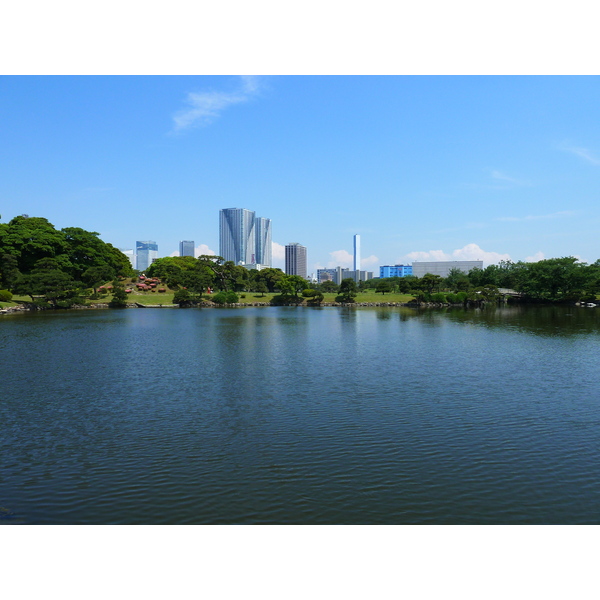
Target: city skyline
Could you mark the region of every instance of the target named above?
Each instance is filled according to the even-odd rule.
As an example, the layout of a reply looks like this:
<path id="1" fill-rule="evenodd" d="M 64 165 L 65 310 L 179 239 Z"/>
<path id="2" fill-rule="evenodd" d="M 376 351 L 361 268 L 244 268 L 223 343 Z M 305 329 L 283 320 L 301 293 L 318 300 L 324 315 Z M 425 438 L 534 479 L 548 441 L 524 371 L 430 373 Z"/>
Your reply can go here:
<path id="1" fill-rule="evenodd" d="M 595 77 L 408 77 L 404 76 L 286 77 L 195 76 L 191 77 L 5 77 L 1 78 L 0 112 L 6 146 L 12 149 L 4 158 L 5 174 L 0 182 L 0 210 L 5 221 L 21 213 L 44 217 L 58 227 L 77 226 L 95 232 L 116 247 L 131 248 L 131 239 L 156 239 L 162 257 L 177 253 L 179 239 L 197 239 L 195 254 L 219 254 L 219 228 L 214 215 L 224 206 L 249 206 L 260 215 L 268 215 L 277 228 L 271 245 L 273 266 L 283 268 L 287 240 L 302 239 L 310 254 L 309 273 L 321 268 L 354 268 L 352 235 L 361 236 L 361 270 L 377 270 L 378 266 L 437 260 L 483 260 L 485 265 L 503 260 L 526 261 L 572 255 L 591 263 L 600 257 L 596 234 L 600 220 L 598 204 L 600 83 Z"/>

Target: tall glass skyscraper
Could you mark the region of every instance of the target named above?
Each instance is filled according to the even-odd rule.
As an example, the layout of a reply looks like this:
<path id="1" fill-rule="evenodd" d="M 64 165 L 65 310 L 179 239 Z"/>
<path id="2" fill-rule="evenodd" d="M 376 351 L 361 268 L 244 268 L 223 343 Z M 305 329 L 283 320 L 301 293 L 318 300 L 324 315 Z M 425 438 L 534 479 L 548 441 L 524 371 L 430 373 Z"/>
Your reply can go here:
<path id="1" fill-rule="evenodd" d="M 272 247 L 271 224 L 271 219 L 260 217 L 255 217 L 255 260 L 254 262 L 263 265 L 271 266 L 272 262 Z"/>
<path id="2" fill-rule="evenodd" d="M 136 241 L 136 266 L 138 271 L 146 271 L 154 259 L 158 258 L 158 246 L 156 242 L 152 241 Z"/>
<path id="3" fill-rule="evenodd" d="M 266 218 L 256 217 L 254 212 L 247 209 L 230 208 L 220 210 L 220 255 L 227 261 L 232 261 L 236 264 L 258 264 L 271 266 L 272 256 L 271 220 Z"/>

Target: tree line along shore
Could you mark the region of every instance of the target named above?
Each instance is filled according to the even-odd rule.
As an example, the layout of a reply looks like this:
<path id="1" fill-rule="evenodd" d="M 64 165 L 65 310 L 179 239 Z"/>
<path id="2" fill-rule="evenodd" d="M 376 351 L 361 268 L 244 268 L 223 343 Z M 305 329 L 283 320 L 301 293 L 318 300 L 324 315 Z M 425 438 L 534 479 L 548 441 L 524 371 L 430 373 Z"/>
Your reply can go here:
<path id="1" fill-rule="evenodd" d="M 330 281 L 317 284 L 275 268 L 250 270 L 212 255 L 194 257 L 167 257 L 156 260 L 145 273 L 135 272 L 126 256 L 116 248 L 100 239 L 98 233 L 72 227 L 57 230 L 46 218 L 19 216 L 6 223 L 0 223 L 0 310 L 21 306 L 29 309 L 66 308 L 107 305 L 111 307 L 177 305 L 181 307 L 227 305 L 294 305 L 381 304 L 385 305 L 412 304 L 457 304 L 476 305 L 500 301 L 571 303 L 594 303 L 600 293 L 600 259 L 588 265 L 572 257 L 552 258 L 533 263 L 506 261 L 467 273 L 454 269 L 445 278 L 429 273 L 420 278 L 410 276 L 356 282 L 347 278 L 338 285 Z"/>

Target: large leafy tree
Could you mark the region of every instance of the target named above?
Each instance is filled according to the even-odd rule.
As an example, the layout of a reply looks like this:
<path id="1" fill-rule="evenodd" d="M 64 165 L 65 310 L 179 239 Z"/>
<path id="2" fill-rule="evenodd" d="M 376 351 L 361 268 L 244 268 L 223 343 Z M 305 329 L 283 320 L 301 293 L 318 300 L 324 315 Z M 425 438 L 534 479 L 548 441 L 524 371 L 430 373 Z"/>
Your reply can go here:
<path id="1" fill-rule="evenodd" d="M 307 288 L 307 280 L 300 276 L 296 275 L 283 275 L 280 279 L 277 285 L 281 293 L 282 299 L 286 299 L 298 301 L 301 293 Z"/>
<path id="2" fill-rule="evenodd" d="M 28 273 L 32 271 L 36 263 L 43 258 L 57 258 L 61 269 L 70 266 L 65 254 L 68 246 L 64 234 L 56 229 L 47 219 L 39 217 L 32 217 L 18 216 L 13 219 L 4 227 L 0 231 L 0 253 L 13 255 L 17 258 L 18 268 L 22 273 Z"/>
<path id="3" fill-rule="evenodd" d="M 84 281 L 91 286 L 107 281 L 114 277 L 132 275 L 132 270 L 128 258 L 120 251 L 111 245 L 100 240 L 97 232 L 89 232 L 81 228 L 70 227 L 58 231 L 46 218 L 20 216 L 13 219 L 8 223 L 0 225 L 0 268 L 4 285 L 14 286 L 19 280 L 21 288 L 26 280 L 19 277 L 32 275 L 37 270 L 34 287 L 39 286 L 39 282 L 46 278 L 47 274 L 41 276 L 39 271 L 59 271 L 76 281 Z M 53 259 L 52 267 L 40 267 L 44 259 Z M 101 269 L 103 274 L 100 281 L 97 276 Z"/>
<path id="4" fill-rule="evenodd" d="M 116 271 L 121 270 L 119 265 L 114 264 L 114 257 L 110 251 L 109 246 L 100 240 L 97 232 L 88 232 L 81 228 L 73 227 L 61 229 L 66 243 L 65 254 L 67 254 L 71 265 L 70 270 L 72 275 L 77 278 L 81 278 L 82 273 L 91 267 L 102 266 L 108 266 L 112 268 Z"/>

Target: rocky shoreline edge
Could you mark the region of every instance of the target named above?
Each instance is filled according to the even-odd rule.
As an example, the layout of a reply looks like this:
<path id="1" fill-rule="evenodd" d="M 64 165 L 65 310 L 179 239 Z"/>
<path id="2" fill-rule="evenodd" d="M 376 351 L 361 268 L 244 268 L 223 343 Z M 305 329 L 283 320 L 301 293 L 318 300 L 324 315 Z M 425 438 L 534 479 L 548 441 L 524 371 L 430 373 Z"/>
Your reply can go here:
<path id="1" fill-rule="evenodd" d="M 303 304 L 275 305 L 267 302 L 237 303 L 223 304 L 219 305 L 207 302 L 200 304 L 194 307 L 201 308 L 235 308 L 258 307 L 287 306 L 299 308 L 340 307 L 433 307 L 439 308 L 451 306 L 450 304 L 432 303 L 369 302 L 344 303 L 328 302 L 323 302 L 315 305 L 307 304 Z M 32 303 L 23 303 L 17 306 L 7 307 L 0 309 L 0 314 L 9 314 L 19 312 L 32 312 L 44 310 L 90 310 L 107 309 L 111 308 L 108 303 L 95 303 L 88 305 L 75 305 L 67 309 L 58 309 L 44 308 L 37 306 Z M 186 307 L 181 307 L 177 304 L 159 304 L 145 305 L 138 303 L 128 303 L 123 308 L 188 308 Z"/>

